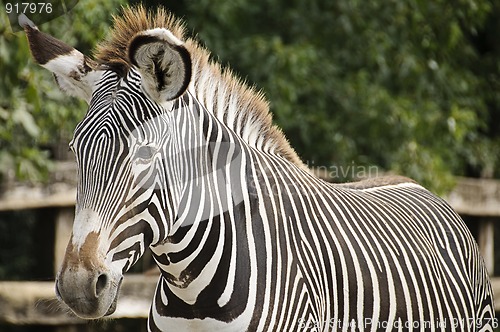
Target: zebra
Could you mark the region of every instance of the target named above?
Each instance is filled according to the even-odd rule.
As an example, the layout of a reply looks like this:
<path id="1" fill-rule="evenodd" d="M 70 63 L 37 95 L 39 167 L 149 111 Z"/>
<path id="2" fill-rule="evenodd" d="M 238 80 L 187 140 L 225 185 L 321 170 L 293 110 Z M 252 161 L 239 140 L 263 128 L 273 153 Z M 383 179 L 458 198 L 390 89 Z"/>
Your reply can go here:
<path id="1" fill-rule="evenodd" d="M 77 199 L 73 229 L 55 285 L 56 294 L 79 317 L 94 319 L 114 313 L 123 276 L 149 247 L 160 273 L 147 324 L 149 331 L 491 331 L 497 326 L 490 280 L 476 243 L 461 218 L 446 202 L 408 178 L 392 176 L 345 184 L 326 183 L 307 169 L 278 127 L 272 124 L 269 105 L 262 93 L 242 82 L 231 72 L 210 59 L 210 53 L 193 38 L 185 38 L 184 23 L 162 8 L 153 11 L 138 6 L 125 8 L 121 16 L 116 18 L 109 37 L 97 45 L 93 59 L 38 29 L 26 16 L 20 16 L 35 61 L 53 73 L 60 89 L 89 103 L 87 114 L 76 127 L 69 147 L 75 154 L 78 172 Z"/>

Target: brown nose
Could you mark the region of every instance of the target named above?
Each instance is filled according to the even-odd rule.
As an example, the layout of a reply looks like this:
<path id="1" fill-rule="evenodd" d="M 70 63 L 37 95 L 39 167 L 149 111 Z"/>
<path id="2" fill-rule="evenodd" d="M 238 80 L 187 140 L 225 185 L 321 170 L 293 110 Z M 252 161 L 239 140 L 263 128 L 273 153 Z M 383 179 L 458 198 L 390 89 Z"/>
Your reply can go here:
<path id="1" fill-rule="evenodd" d="M 74 247 L 71 239 L 68 245 L 61 269 L 56 280 L 56 293 L 60 299 L 64 301 L 75 314 L 83 318 L 98 318 L 113 313 L 116 307 L 116 303 L 118 292 L 122 277 L 121 274 L 114 274 L 104 265 L 104 257 L 100 257 L 97 247 L 98 241 L 98 233 L 90 233 L 82 246 L 78 248 Z"/>

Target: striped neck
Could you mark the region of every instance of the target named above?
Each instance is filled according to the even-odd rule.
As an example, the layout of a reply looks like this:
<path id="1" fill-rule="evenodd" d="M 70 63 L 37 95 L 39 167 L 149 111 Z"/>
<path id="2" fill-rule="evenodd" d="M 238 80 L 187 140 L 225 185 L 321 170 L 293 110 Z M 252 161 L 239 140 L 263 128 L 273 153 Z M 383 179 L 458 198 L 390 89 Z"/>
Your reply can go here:
<path id="1" fill-rule="evenodd" d="M 246 166 L 248 151 L 253 148 L 230 128 L 229 128 L 203 106 L 189 91 L 177 101 L 173 111 L 172 142 L 168 148 L 172 163 L 169 167 L 172 173 L 167 176 L 178 180 L 176 192 L 179 196 L 173 200 L 178 202 L 178 209 L 175 225 L 170 233 L 174 233 L 178 227 L 189 225 L 196 221 L 209 220 L 226 212 L 232 206 L 239 204 L 243 199 L 243 191 L 248 192 L 247 186 L 248 176 Z"/>
<path id="2" fill-rule="evenodd" d="M 246 221 L 251 219 L 249 215 L 255 197 L 250 194 L 251 172 L 249 168 L 251 147 L 222 122 L 200 104 L 190 91 L 176 102 L 172 115 L 172 142 L 169 149 L 176 152 L 169 157 L 172 172 L 178 172 L 167 176 L 180 178 L 179 195 L 175 218 L 166 241 L 152 248 L 156 262 L 162 272 L 163 280 L 155 301 L 160 302 L 167 298 L 167 302 L 160 305 L 167 306 L 170 315 L 189 319 L 210 317 L 229 322 L 239 315 L 246 323 L 250 316 L 244 312 L 251 312 L 255 304 L 248 301 L 250 289 L 233 289 L 236 265 L 248 266 L 255 263 L 246 250 L 237 247 L 237 243 L 241 243 L 247 235 Z M 248 270 L 246 275 L 240 273 L 239 278 L 255 278 Z M 196 251 L 203 251 L 205 255 L 189 254 L 192 249 Z M 211 280 L 222 281 L 216 285 L 208 285 Z M 224 308 L 214 312 L 213 308 Z"/>
<path id="3" fill-rule="evenodd" d="M 188 40 L 185 45 L 192 55 L 193 66 L 191 83 L 188 90 L 208 112 L 212 114 L 250 146 L 261 151 L 279 155 L 302 168 L 306 168 L 280 129 L 273 124 L 268 102 L 263 94 L 241 81 L 228 69 L 222 69 L 220 65 L 209 60 L 209 53 L 192 40 Z"/>

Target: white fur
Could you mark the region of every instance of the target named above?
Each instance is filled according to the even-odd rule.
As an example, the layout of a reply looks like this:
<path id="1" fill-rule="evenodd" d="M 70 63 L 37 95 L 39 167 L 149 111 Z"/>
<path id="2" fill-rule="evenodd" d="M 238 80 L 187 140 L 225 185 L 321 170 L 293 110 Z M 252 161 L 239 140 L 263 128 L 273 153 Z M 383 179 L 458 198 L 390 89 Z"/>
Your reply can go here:
<path id="1" fill-rule="evenodd" d="M 22 27 L 28 26 L 34 29 L 38 30 L 37 26 L 35 25 L 33 21 L 32 21 L 23 13 L 21 13 L 18 17 L 18 24 Z"/>
<path id="2" fill-rule="evenodd" d="M 102 76 L 102 71 L 92 70 L 88 72 L 84 71 L 85 56 L 80 52 L 75 49 L 68 54 L 58 56 L 42 66 L 55 74 L 59 85 L 62 90 L 73 96 L 83 99 L 89 104 L 91 97 L 95 83 Z"/>
<path id="3" fill-rule="evenodd" d="M 73 231 L 72 244 L 75 249 L 80 250 L 86 240 L 88 235 L 93 232 L 98 232 L 100 227 L 99 218 L 97 213 L 90 209 L 82 209 L 76 214 L 73 226 Z"/>
<path id="4" fill-rule="evenodd" d="M 80 52 L 75 49 L 70 53 L 65 55 L 59 55 L 42 66 L 54 73 L 62 75 L 67 76 L 73 71 L 75 71 L 79 66 L 83 65 L 84 61 L 84 55 Z"/>
<path id="5" fill-rule="evenodd" d="M 368 192 L 381 190 L 386 189 L 391 189 L 401 187 L 408 187 L 419 188 L 423 188 L 422 186 L 416 183 L 410 182 L 404 182 L 400 183 L 394 184 L 389 184 L 385 185 L 372 187 L 363 189 L 360 190 Z"/>
<path id="6" fill-rule="evenodd" d="M 140 35 L 147 35 L 156 37 L 169 43 L 178 46 L 183 45 L 183 42 L 172 34 L 172 32 L 167 29 L 163 28 L 156 28 L 152 29 L 146 30 L 140 33 Z"/>

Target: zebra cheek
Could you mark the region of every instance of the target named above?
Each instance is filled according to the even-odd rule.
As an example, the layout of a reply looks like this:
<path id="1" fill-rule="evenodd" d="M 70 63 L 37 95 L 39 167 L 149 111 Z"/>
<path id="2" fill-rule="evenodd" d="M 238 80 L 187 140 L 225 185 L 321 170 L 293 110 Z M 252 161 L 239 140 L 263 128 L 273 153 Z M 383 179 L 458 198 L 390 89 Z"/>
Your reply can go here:
<path id="1" fill-rule="evenodd" d="M 114 270 L 119 270 L 122 274 L 129 270 L 142 256 L 154 239 L 153 231 L 149 221 L 152 217 L 145 212 L 134 215 L 134 219 L 138 219 L 139 221 L 132 223 L 126 221 L 123 223 L 129 227 L 117 227 L 119 231 L 109 245 L 109 251 L 107 255 L 107 259 Z"/>

